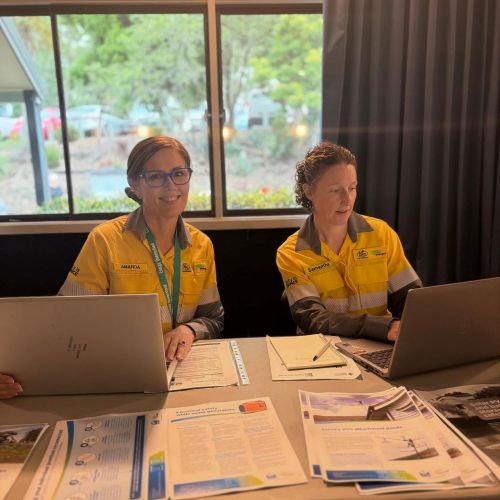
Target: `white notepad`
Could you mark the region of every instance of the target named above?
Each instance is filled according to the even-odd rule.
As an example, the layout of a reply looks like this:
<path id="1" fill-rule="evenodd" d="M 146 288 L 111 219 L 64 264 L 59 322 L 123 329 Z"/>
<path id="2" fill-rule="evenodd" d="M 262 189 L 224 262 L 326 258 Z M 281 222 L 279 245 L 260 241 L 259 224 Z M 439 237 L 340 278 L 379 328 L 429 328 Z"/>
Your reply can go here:
<path id="1" fill-rule="evenodd" d="M 307 335 L 288 337 L 268 337 L 271 343 L 279 356 L 288 370 L 308 368 L 316 368 L 332 366 L 341 366 L 346 365 L 344 358 L 338 353 L 332 344 L 316 361 L 313 361 L 314 356 L 318 353 L 328 340 L 322 334 Z"/>

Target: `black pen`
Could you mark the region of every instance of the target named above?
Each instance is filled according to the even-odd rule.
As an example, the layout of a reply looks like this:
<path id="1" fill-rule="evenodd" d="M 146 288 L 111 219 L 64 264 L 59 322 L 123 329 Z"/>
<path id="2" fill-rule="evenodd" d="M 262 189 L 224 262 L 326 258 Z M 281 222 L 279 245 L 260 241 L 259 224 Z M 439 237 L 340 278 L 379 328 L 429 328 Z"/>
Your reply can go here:
<path id="1" fill-rule="evenodd" d="M 326 351 L 330 346 L 332 343 L 333 338 L 330 338 L 330 340 L 322 346 L 322 348 L 314 355 L 313 360 L 314 361 L 315 361 L 321 357 Z"/>

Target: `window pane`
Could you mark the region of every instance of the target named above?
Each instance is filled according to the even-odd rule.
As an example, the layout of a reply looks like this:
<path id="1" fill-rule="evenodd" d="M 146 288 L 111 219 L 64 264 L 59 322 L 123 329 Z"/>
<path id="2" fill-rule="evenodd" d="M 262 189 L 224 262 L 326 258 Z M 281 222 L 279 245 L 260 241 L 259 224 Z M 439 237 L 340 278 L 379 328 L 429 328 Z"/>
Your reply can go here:
<path id="1" fill-rule="evenodd" d="M 223 94 L 226 122 L 223 130 L 227 203 L 227 209 L 256 208 L 281 208 L 296 207 L 293 194 L 294 174 L 295 163 L 304 155 L 306 149 L 320 140 L 322 18 L 321 14 L 281 14 L 277 15 L 221 15 Z"/>
<path id="2" fill-rule="evenodd" d="M 206 104 L 206 93 L 204 27 L 202 14 L 163 14 L 157 15 L 121 14 L 117 15 L 66 15 L 58 17 L 58 22 L 67 112 L 71 170 L 76 212 L 103 212 L 128 211 L 138 206 L 125 196 L 127 157 L 133 146 L 144 137 L 159 134 L 169 135 L 181 140 L 191 154 L 193 171 L 189 209 L 210 209 L 210 183 L 207 124 L 204 119 Z"/>
<path id="3" fill-rule="evenodd" d="M 46 17 L 0 17 L 0 58 L 2 67 L 0 73 L 0 215 L 19 215 L 67 211 L 66 194 L 66 180 L 61 135 L 61 127 L 53 53 L 50 18 Z"/>

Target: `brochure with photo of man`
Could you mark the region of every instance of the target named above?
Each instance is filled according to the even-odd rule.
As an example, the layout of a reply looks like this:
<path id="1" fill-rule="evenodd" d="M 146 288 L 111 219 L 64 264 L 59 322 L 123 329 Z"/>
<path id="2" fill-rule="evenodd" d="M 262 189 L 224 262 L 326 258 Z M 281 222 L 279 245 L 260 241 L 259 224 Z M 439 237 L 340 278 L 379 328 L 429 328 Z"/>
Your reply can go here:
<path id="1" fill-rule="evenodd" d="M 491 472 L 463 441 L 435 415 L 430 406 L 401 386 L 381 392 L 373 393 L 313 393 L 299 390 L 300 401 L 311 477 L 320 477 L 328 483 L 355 482 L 358 490 L 362 495 L 418 490 L 444 490 L 448 489 L 491 486 L 496 482 Z"/>
<path id="2" fill-rule="evenodd" d="M 417 391 L 419 396 L 429 402 L 446 423 L 456 429 L 460 434 L 492 471 L 500 481 L 500 384 L 477 384 L 445 388 L 433 391 Z"/>

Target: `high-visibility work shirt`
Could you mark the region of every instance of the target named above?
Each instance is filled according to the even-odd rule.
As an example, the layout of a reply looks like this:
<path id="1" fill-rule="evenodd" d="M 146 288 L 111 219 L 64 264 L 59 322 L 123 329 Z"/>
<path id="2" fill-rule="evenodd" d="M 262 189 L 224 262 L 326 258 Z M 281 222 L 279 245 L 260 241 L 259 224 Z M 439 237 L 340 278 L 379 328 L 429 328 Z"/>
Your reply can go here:
<path id="1" fill-rule="evenodd" d="M 292 315 L 298 327 L 297 333 L 319 333 L 358 337 L 370 337 L 378 339 L 386 339 L 391 320 L 401 315 L 408 290 L 422 286 L 420 279 L 406 258 L 399 237 L 384 221 L 353 212 L 349 218 L 346 237 L 338 254 L 320 240 L 312 214 L 306 221 L 300 230 L 290 236 L 277 250 L 277 264 L 283 280 Z"/>
<path id="2" fill-rule="evenodd" d="M 91 231 L 74 264 L 59 292 L 60 295 L 131 294 L 156 293 L 159 299 L 163 333 L 172 330 L 172 317 L 157 272 L 146 236 L 146 226 L 141 207 L 130 214 L 113 219 L 98 226 Z M 219 338 L 223 327 L 224 313 L 217 287 L 213 246 L 209 238 L 196 228 L 186 223 L 179 217 L 177 227 L 181 251 L 179 303 L 177 317 L 177 324 L 187 324 L 196 332 L 196 339 Z M 172 291 L 174 248 L 171 248 L 162 258 L 170 291 Z"/>

